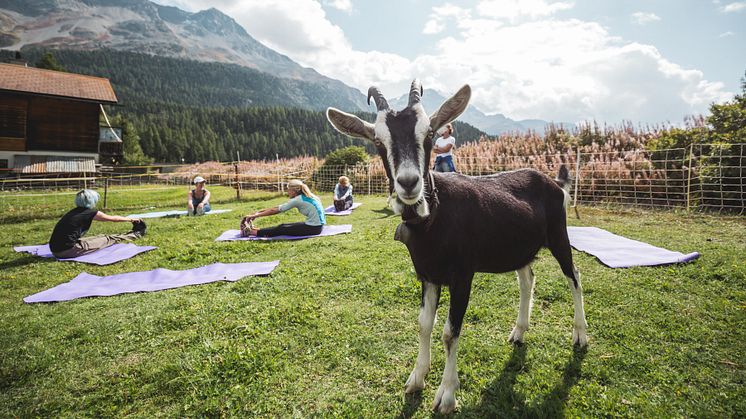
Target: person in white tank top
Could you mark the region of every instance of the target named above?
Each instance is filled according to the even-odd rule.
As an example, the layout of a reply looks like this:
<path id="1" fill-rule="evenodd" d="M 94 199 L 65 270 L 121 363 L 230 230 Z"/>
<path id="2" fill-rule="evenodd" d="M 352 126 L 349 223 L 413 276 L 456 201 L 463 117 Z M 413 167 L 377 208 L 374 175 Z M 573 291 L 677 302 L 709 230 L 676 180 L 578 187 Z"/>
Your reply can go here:
<path id="1" fill-rule="evenodd" d="M 454 172 L 456 171 L 453 159 L 453 150 L 455 146 L 455 138 L 451 136 L 453 131 L 452 124 L 448 123 L 443 130 L 442 135 L 436 141 L 433 150 L 436 154 L 436 158 L 433 170 L 437 172 Z"/>

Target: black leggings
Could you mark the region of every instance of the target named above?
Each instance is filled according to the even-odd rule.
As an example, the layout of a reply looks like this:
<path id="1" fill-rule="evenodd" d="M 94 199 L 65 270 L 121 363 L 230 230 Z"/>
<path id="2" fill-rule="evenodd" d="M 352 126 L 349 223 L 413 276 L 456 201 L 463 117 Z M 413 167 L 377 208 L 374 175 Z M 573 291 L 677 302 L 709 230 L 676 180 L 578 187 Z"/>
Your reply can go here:
<path id="1" fill-rule="evenodd" d="M 302 222 L 297 223 L 283 224 L 273 227 L 259 229 L 257 232 L 257 236 L 262 237 L 273 237 L 282 235 L 297 236 L 317 235 L 321 233 L 323 225 L 315 226 L 308 225 Z"/>

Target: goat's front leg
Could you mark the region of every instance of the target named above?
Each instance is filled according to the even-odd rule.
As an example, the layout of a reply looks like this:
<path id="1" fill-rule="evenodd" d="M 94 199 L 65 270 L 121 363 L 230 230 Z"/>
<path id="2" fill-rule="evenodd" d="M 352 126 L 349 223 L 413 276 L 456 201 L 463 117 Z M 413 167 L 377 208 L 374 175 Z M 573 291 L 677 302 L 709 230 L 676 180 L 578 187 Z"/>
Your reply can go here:
<path id="1" fill-rule="evenodd" d="M 450 296 L 450 306 L 448 318 L 445 324 L 442 339 L 444 344 L 446 356 L 446 361 L 442 380 L 433 403 L 433 410 L 437 410 L 443 414 L 452 413 L 456 408 L 456 402 L 455 393 L 460 384 L 458 379 L 457 360 L 458 343 L 464 316 L 468 305 L 473 274 L 470 274 L 459 283 L 449 286 Z"/>
<path id="2" fill-rule="evenodd" d="M 416 364 L 405 385 L 405 393 L 412 393 L 423 389 L 425 385 L 425 377 L 430 367 L 430 358 L 431 336 L 436 316 L 436 312 L 440 296 L 441 286 L 430 283 L 422 280 L 422 293 L 419 319 L 419 351 Z"/>
<path id="3" fill-rule="evenodd" d="M 534 275 L 529 264 L 516 271 L 520 288 L 520 297 L 519 310 L 516 324 L 509 337 L 509 342 L 519 343 L 523 342 L 523 335 L 529 328 L 530 314 L 532 305 L 534 282 Z"/>

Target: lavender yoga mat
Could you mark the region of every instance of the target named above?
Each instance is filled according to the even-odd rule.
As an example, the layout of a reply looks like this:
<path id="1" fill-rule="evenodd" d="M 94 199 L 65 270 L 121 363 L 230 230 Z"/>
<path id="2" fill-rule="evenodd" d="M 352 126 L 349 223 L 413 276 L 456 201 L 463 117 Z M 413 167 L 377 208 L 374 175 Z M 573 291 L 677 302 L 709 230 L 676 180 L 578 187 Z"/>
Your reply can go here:
<path id="1" fill-rule="evenodd" d="M 685 254 L 656 247 L 646 243 L 619 236 L 602 229 L 593 227 L 567 227 L 571 246 L 580 251 L 588 253 L 596 257 L 604 264 L 612 268 L 662 265 L 688 262 L 699 258 L 700 254 L 696 252 Z"/>
<path id="2" fill-rule="evenodd" d="M 321 233 L 317 235 L 303 236 L 287 236 L 265 237 L 241 237 L 240 230 L 228 230 L 221 234 L 215 241 L 232 241 L 243 240 L 256 241 L 279 240 L 297 240 L 324 236 L 328 236 L 346 233 L 350 233 L 352 230 L 352 225 L 325 225 L 323 228 Z"/>
<path id="3" fill-rule="evenodd" d="M 152 212 L 137 214 L 131 214 L 126 217 L 133 218 L 157 218 L 166 217 L 187 216 L 187 210 L 171 210 L 167 211 Z M 232 209 L 220 209 L 216 210 L 211 210 L 203 215 L 219 214 L 232 211 Z"/>
<path id="4" fill-rule="evenodd" d="M 325 209 L 325 214 L 327 215 L 338 216 L 346 216 L 351 214 L 353 210 L 362 205 L 362 203 L 353 203 L 353 205 L 349 209 L 342 211 L 336 211 L 334 206 L 333 205 L 326 208 Z"/>
<path id="5" fill-rule="evenodd" d="M 236 281 L 246 276 L 253 275 L 269 275 L 279 263 L 279 260 L 269 262 L 233 263 L 229 264 L 217 263 L 193 269 L 178 271 L 159 268 L 151 271 L 133 272 L 102 277 L 93 275 L 83 272 L 70 281 L 52 288 L 24 298 L 24 302 L 29 303 L 68 301 L 83 297 L 102 296 L 108 296 L 126 293 L 157 291 L 191 285 L 203 284 L 218 281 Z"/>
<path id="6" fill-rule="evenodd" d="M 85 255 L 74 258 L 56 259 L 60 261 L 72 261 L 100 265 L 106 265 L 111 264 L 128 259 L 141 253 L 158 248 L 154 246 L 139 246 L 129 243 L 119 243 Z M 25 252 L 36 256 L 48 258 L 54 258 L 48 244 L 43 245 L 25 246 L 14 247 L 15 252 Z"/>

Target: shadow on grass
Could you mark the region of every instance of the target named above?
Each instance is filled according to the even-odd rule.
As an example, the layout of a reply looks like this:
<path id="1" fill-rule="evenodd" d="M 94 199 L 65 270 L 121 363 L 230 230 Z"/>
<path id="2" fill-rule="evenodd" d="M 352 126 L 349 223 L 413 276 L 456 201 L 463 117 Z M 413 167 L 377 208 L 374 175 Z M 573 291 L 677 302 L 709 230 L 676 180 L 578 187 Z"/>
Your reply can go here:
<path id="1" fill-rule="evenodd" d="M 419 392 L 409 394 L 405 394 L 404 406 L 403 407 L 397 418 L 401 418 L 406 419 L 410 418 L 416 413 L 420 406 L 422 402 L 422 391 L 417 391 Z"/>
<path id="2" fill-rule="evenodd" d="M 525 396 L 515 391 L 514 387 L 518 376 L 529 368 L 525 361 L 527 345 L 515 345 L 510 357 L 504 365 L 501 375 L 484 390 L 480 405 L 463 407 L 457 413 L 471 417 L 564 417 L 564 412 L 570 391 L 580 378 L 582 364 L 588 349 L 574 347 L 572 355 L 565 367 L 562 379 L 538 404 L 526 405 Z"/>
<path id="3" fill-rule="evenodd" d="M 379 218 L 386 218 L 394 215 L 394 212 L 387 205 L 386 207 L 379 209 L 375 209 L 371 211 L 375 213 L 382 214 L 383 216 Z"/>
<path id="4" fill-rule="evenodd" d="M 46 258 L 41 258 L 31 255 L 26 255 L 19 258 L 12 260 L 6 262 L 0 263 L 0 271 L 4 271 L 6 269 L 19 267 L 31 264 L 32 263 L 44 262 Z"/>

